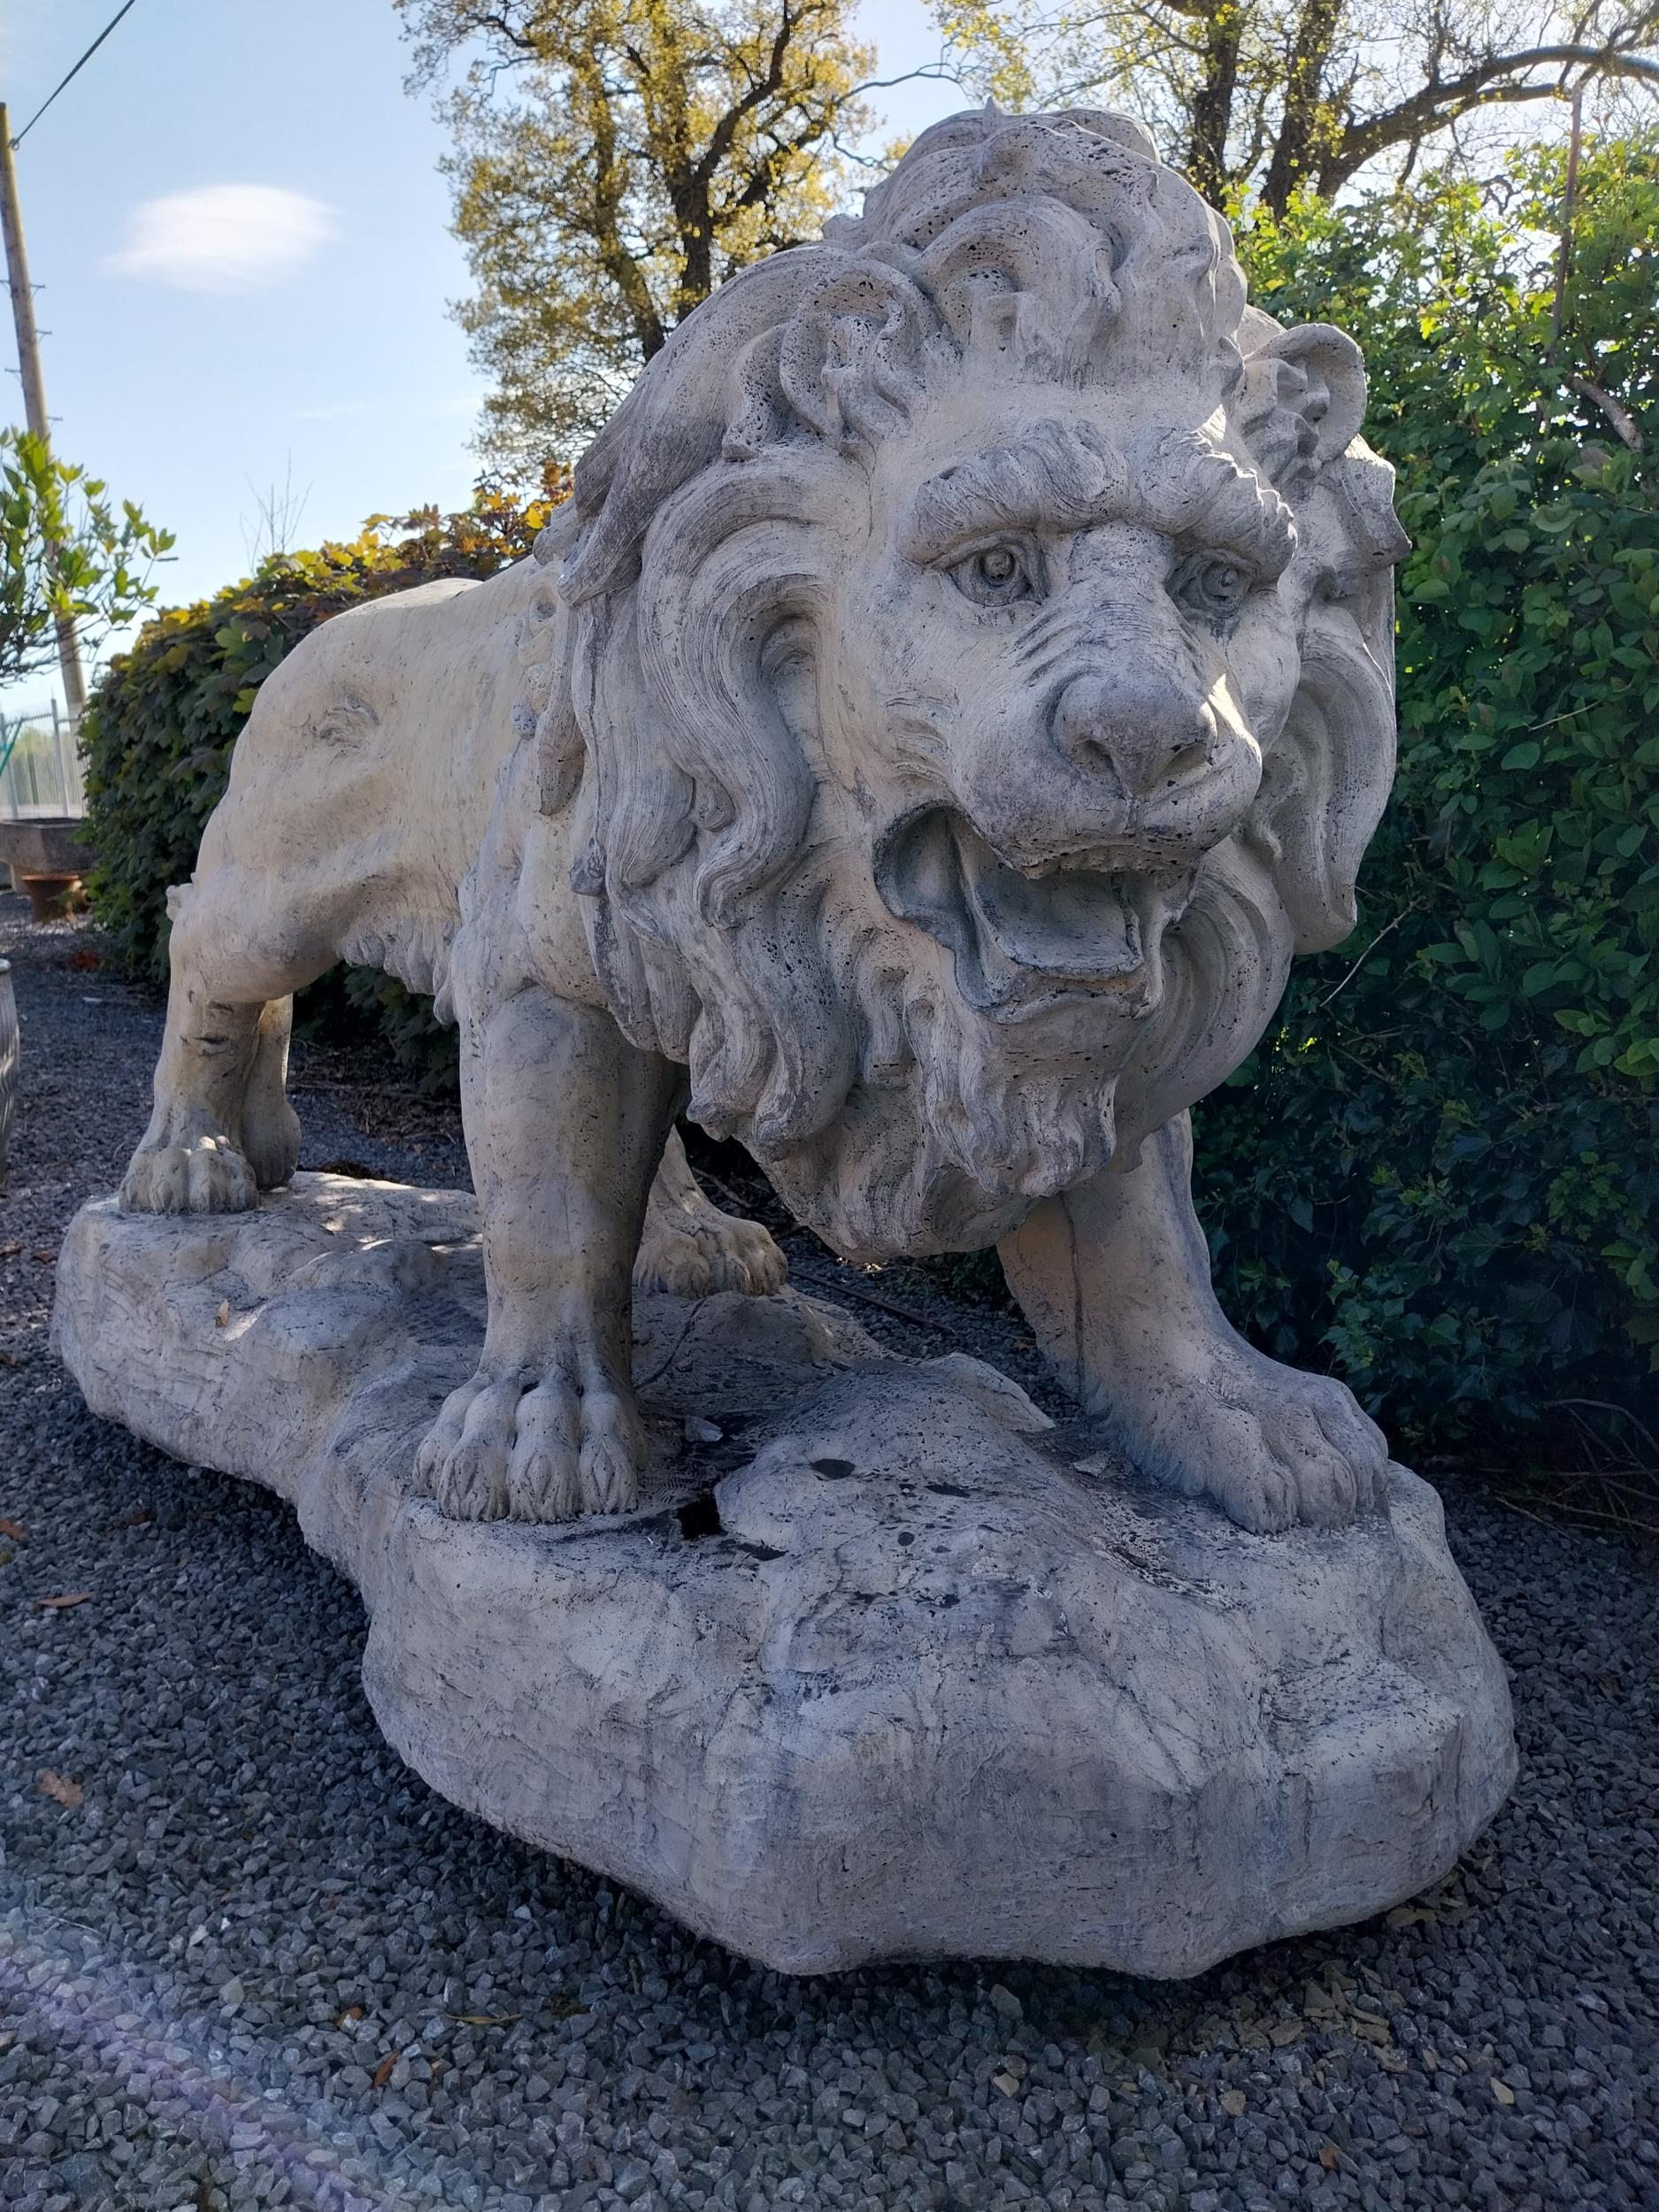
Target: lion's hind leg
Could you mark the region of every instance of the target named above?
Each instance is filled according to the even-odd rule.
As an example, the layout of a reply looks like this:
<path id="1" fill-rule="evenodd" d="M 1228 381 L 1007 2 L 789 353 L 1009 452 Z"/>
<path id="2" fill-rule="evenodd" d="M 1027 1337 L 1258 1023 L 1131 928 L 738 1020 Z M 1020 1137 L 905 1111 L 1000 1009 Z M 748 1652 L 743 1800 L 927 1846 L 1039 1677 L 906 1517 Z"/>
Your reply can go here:
<path id="1" fill-rule="evenodd" d="M 278 1188 L 289 1181 L 299 1162 L 302 1127 L 286 1093 L 288 1046 L 292 1024 L 292 995 L 266 1002 L 261 1010 L 250 1066 L 243 1092 L 241 1130 L 242 1148 L 260 1189 Z"/>
<path id="2" fill-rule="evenodd" d="M 287 1181 L 298 1160 L 299 1125 L 284 1094 L 292 989 L 311 976 L 290 962 L 261 956 L 243 935 L 247 918 L 231 899 L 193 886 L 170 893 L 172 979 L 165 1031 L 155 1076 L 152 1119 L 127 1168 L 119 1195 L 124 1210 L 135 1212 L 207 1213 L 245 1210 L 255 1203 L 257 1190 Z"/>
<path id="3" fill-rule="evenodd" d="M 786 1257 L 764 1226 L 717 1209 L 696 1182 L 678 1132 L 671 1132 L 652 1187 L 633 1278 L 635 1291 L 663 1291 L 691 1299 L 726 1290 L 763 1296 L 782 1289 L 787 1279 Z"/>

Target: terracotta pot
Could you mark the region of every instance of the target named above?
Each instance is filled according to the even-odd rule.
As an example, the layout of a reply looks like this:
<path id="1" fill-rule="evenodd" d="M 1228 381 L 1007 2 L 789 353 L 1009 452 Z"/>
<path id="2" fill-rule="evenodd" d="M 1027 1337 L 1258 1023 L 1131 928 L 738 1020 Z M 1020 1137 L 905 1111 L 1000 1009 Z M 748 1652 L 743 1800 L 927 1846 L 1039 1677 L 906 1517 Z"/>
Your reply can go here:
<path id="1" fill-rule="evenodd" d="M 19 879 L 30 901 L 32 924 L 39 926 L 64 919 L 78 906 L 82 880 L 78 873 L 64 872 L 23 873 Z"/>

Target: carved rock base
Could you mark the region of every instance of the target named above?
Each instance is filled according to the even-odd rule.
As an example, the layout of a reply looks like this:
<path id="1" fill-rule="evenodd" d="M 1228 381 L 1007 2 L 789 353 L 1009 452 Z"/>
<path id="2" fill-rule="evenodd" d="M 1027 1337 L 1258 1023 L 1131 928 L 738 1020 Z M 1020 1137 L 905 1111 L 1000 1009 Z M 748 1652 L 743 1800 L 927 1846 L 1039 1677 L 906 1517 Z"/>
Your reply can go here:
<path id="1" fill-rule="evenodd" d="M 364 1678 L 387 1738 L 435 1788 L 495 1824 L 620 1878 L 729 1947 L 792 1972 L 934 1955 L 1018 1956 L 1185 1977 L 1250 1945 L 1375 1914 L 1442 1876 L 1503 1800 L 1515 1770 L 1505 1675 L 1445 1545 L 1436 1494 L 1404 1468 L 1392 1470 L 1386 1507 L 1343 1533 L 1256 1538 L 1110 1465 L 1083 1424 L 1051 1429 L 1016 1386 L 963 1356 L 918 1364 L 885 1356 L 842 1310 L 801 1297 L 641 1300 L 637 1371 L 659 1445 L 640 1512 L 561 1528 L 446 1523 L 410 1486 L 415 1446 L 442 1396 L 469 1371 L 483 1330 L 484 1289 L 470 1197 L 311 1174 L 247 1217 L 123 1218 L 109 1201 L 83 1209 L 62 1247 L 55 1341 L 93 1407 L 181 1458 L 259 1481 L 295 1503 L 305 1536 L 359 1586 L 370 1617 Z M 720 1443 L 686 1444 L 688 1413 L 724 1430 Z"/>

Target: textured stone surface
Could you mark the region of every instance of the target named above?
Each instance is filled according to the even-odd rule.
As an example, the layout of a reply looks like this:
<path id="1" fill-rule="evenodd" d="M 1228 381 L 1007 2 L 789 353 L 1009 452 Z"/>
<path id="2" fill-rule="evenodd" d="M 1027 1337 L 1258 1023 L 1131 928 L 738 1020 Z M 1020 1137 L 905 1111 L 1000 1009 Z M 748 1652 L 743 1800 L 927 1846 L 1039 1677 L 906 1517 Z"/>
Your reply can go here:
<path id="1" fill-rule="evenodd" d="M 89 930 L 26 928 L 23 900 L 0 897 L 0 953 L 12 956 L 28 1048 L 0 1263 L 0 1510 L 27 1531 L 0 1546 L 8 1613 L 0 1669 L 0 2201 L 9 2212 L 71 2212 L 61 2170 L 71 2155 L 102 2173 L 85 2201 L 121 2212 L 250 2212 L 253 2204 L 431 2202 L 488 2212 L 614 2212 L 618 2174 L 649 2165 L 643 2212 L 780 2206 L 1137 2212 L 1276 2212 L 1289 2200 L 1334 2211 L 1653 2212 L 1659 2167 L 1659 1843 L 1654 1822 L 1659 1556 L 1640 1540 L 1511 1510 L 1467 1467 L 1445 1480 L 1449 1540 L 1514 1682 L 1522 1773 L 1510 1800 L 1446 1881 L 1371 1921 L 1249 1952 L 1193 1980 L 1148 1982 L 1100 1970 L 963 1960 L 787 1978 L 706 1942 L 602 1877 L 490 1829 L 429 1791 L 379 1735 L 361 1686 L 364 1607 L 270 1492 L 180 1463 L 91 1414 L 47 1347 L 54 1252 L 82 1198 L 115 1187 L 142 1113 L 162 1020 L 145 993 L 86 967 Z M 307 1041 L 296 1056 L 311 1168 L 343 1159 L 408 1181 L 465 1181 L 457 1115 L 399 1094 L 394 1069 Z M 1026 1378 L 1033 1369 L 1012 1318 L 899 1269 L 869 1286 L 795 1237 L 787 1241 L 796 1280 L 826 1277 L 896 1348 L 926 1352 L 950 1338 Z M 920 1328 L 861 1302 L 871 1286 L 933 1317 Z M 41 1791 L 43 1769 L 85 1788 L 73 1811 Z M 96 1595 L 67 1610 L 35 1601 L 84 1588 Z"/>
<path id="2" fill-rule="evenodd" d="M 1186 1972 L 1263 1937 L 1363 1915 L 1436 1877 L 1500 1800 L 1512 1763 L 1502 1676 L 1440 1539 L 1437 1509 L 1342 1385 L 1268 1360 L 1220 1312 L 1192 1201 L 1188 1108 L 1242 1063 L 1272 1018 L 1293 954 L 1340 943 L 1394 765 L 1391 472 L 1358 436 L 1366 392 L 1358 349 L 1326 324 L 1286 329 L 1248 305 L 1227 229 L 1129 120 L 1093 111 L 1011 118 L 990 107 L 937 125 L 825 240 L 744 270 L 684 321 L 588 454 L 532 559 L 477 587 L 453 579 L 349 611 L 313 633 L 263 685 L 189 883 L 172 895 L 172 991 L 150 1120 L 111 1208 L 83 1214 L 65 1251 L 59 1340 L 91 1403 L 173 1451 L 267 1483 L 362 1589 L 373 1619 L 365 1676 L 387 1735 L 441 1789 L 517 1833 L 626 1878 L 727 1943 L 794 1969 L 964 1951 Z M 477 1210 L 449 1194 L 312 1184 L 274 1201 L 302 1154 L 284 1084 L 291 995 L 339 959 L 380 965 L 457 1019 Z M 1033 1337 L 1081 1412 L 1064 1433 L 977 1363 L 895 1363 L 836 1314 L 787 1294 L 770 1238 L 710 1206 L 672 1133 L 678 1113 L 747 1146 L 797 1218 L 851 1259 L 998 1247 Z"/>
<path id="3" fill-rule="evenodd" d="M 1343 1525 L 1377 1496 L 1387 1446 L 1339 1382 L 1293 1374 L 1242 1343 L 1216 1305 L 1191 1198 L 1187 1110 L 1243 1063 L 1273 1017 L 1294 954 L 1338 944 L 1354 926 L 1356 876 L 1394 773 L 1392 472 L 1361 439 L 1365 375 L 1354 342 L 1323 322 L 1287 328 L 1248 304 L 1227 227 L 1129 119 L 1091 110 L 1014 118 L 987 107 L 926 131 L 853 219 L 735 274 L 683 321 L 575 469 L 572 492 L 525 560 L 480 585 L 450 578 L 356 608 L 314 630 L 261 687 L 192 876 L 171 898 L 172 995 L 151 1117 L 121 1187 L 134 1211 L 229 1211 L 286 1181 L 302 1139 L 282 1089 L 290 995 L 339 959 L 384 967 L 456 1018 L 491 1300 L 478 1363 L 434 1409 L 415 1463 L 423 1488 L 450 1518 L 547 1523 L 633 1506 L 648 1455 L 627 1370 L 628 1272 L 735 1266 L 750 1289 L 774 1288 L 766 1241 L 712 1219 L 668 1136 L 676 1112 L 749 1148 L 795 1216 L 847 1258 L 1002 1248 L 1007 1278 L 1061 1377 L 1146 1472 L 1254 1531 Z"/>
<path id="4" fill-rule="evenodd" d="M 1514 1771 L 1505 1678 L 1444 1545 L 1435 1495 L 1404 1469 L 1388 1470 L 1382 1504 L 1346 1530 L 1258 1536 L 1128 1475 L 1084 1424 L 1054 1428 L 1016 1386 L 976 1361 L 886 1358 L 843 1311 L 790 1294 L 641 1298 L 634 1365 L 652 1445 L 638 1511 L 556 1527 L 448 1521 L 412 1489 L 412 1455 L 434 1404 L 474 1358 L 485 1304 L 471 1198 L 317 1175 L 245 1215 L 204 1220 L 123 1217 L 108 1201 L 84 1208 L 62 1246 L 55 1340 L 92 1405 L 178 1455 L 260 1481 L 295 1502 L 306 1535 L 357 1582 L 372 1617 L 364 1676 L 378 1719 L 395 1747 L 444 1793 L 517 1834 L 618 1876 L 733 1948 L 792 1970 L 949 1954 L 1033 1957 L 1182 1976 L 1254 1942 L 1368 1916 L 1443 1875 L 1500 1802 Z M 687 1414 L 723 1429 L 719 1442 L 686 1443 Z"/>

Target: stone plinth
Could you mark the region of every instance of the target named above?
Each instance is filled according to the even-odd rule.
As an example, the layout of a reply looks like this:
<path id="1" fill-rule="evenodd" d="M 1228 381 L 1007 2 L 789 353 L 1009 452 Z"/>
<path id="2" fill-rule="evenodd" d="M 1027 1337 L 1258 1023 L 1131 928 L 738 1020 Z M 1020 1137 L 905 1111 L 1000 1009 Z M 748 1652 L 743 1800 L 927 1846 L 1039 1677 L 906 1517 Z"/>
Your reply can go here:
<path id="1" fill-rule="evenodd" d="M 941 1955 L 1018 1956 L 1185 1977 L 1250 1945 L 1375 1914 L 1442 1876 L 1501 1802 L 1515 1771 L 1505 1676 L 1446 1547 L 1435 1494 L 1404 1468 L 1390 1469 L 1383 1507 L 1345 1531 L 1257 1537 L 1115 1466 L 1083 1424 L 1055 1429 L 1015 1385 L 964 1356 L 917 1363 L 886 1356 L 841 1310 L 796 1295 L 640 1301 L 636 1372 L 655 1440 L 640 1511 L 557 1525 L 454 1523 L 414 1493 L 410 1472 L 419 1438 L 477 1355 L 486 1302 L 470 1197 L 305 1175 L 246 1216 L 124 1218 L 109 1201 L 83 1209 L 62 1247 L 55 1341 L 93 1408 L 185 1460 L 259 1481 L 295 1503 L 305 1537 L 353 1578 L 369 1609 L 365 1683 L 387 1738 L 435 1788 L 501 1828 L 617 1877 L 732 1948 L 793 1972 Z M 691 1414 L 725 1432 L 720 1442 L 685 1442 Z"/>

